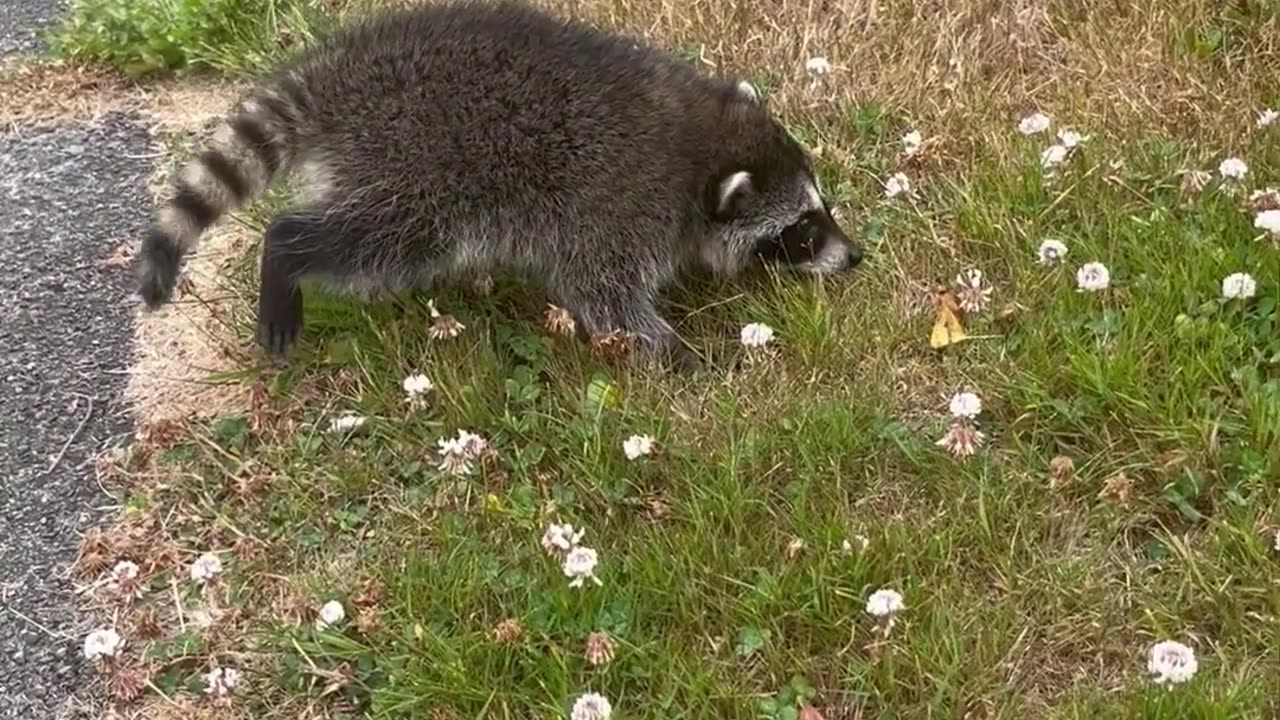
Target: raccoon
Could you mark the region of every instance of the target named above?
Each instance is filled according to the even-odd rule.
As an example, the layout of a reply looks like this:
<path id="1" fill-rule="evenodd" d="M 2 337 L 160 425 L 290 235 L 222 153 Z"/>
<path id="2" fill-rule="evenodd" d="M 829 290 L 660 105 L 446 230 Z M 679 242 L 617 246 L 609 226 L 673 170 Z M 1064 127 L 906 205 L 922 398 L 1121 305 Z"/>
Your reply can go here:
<path id="1" fill-rule="evenodd" d="M 394 11 L 345 28 L 272 71 L 239 101 L 203 151 L 184 169 L 144 239 L 137 268 L 140 296 L 152 310 L 170 300 L 183 257 L 222 214 L 245 205 L 289 171 L 301 181 L 296 204 L 269 224 L 262 242 L 257 340 L 271 356 L 284 356 L 300 334 L 304 314 L 300 282 L 313 279 L 364 295 L 428 286 L 442 280 L 510 268 L 540 279 L 552 301 L 570 311 L 587 336 L 621 331 L 641 357 L 690 360 L 690 352 L 655 306 L 658 293 L 684 271 L 699 268 L 723 278 L 758 263 L 773 263 L 805 273 L 831 274 L 859 263 L 862 251 L 840 228 L 820 193 L 809 156 L 771 114 L 753 86 L 737 77 L 704 75 L 683 60 L 629 38 L 514 1 L 453 0 Z"/>

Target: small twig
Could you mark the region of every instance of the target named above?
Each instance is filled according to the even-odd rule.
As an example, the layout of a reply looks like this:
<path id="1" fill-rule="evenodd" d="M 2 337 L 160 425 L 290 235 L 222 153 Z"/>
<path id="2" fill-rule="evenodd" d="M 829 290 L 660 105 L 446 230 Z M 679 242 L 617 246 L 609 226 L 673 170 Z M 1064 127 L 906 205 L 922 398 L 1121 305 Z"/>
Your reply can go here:
<path id="1" fill-rule="evenodd" d="M 88 409 L 81 421 L 72 434 L 68 438 L 57 455 L 46 470 L 44 474 L 46 475 L 52 472 L 61 462 L 71 445 L 84 429 L 92 415 L 94 410 L 94 399 L 90 396 L 78 396 L 85 397 L 88 402 Z"/>
<path id="2" fill-rule="evenodd" d="M 59 640 L 69 639 L 70 635 L 56 633 L 32 618 L 9 606 L 5 610 L 43 632 L 51 638 Z"/>

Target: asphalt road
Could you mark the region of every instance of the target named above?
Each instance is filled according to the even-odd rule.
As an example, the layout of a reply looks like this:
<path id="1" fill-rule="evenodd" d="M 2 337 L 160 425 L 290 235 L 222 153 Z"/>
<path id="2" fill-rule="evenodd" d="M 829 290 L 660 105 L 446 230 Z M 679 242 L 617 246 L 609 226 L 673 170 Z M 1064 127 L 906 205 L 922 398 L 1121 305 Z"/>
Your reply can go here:
<path id="1" fill-rule="evenodd" d="M 48 125 L 0 132 L 0 477 L 0 720 L 38 720 L 81 716 L 78 692 L 86 687 L 89 669 L 80 658 L 80 642 L 94 622 L 76 612 L 68 569 L 77 548 L 79 532 L 95 520 L 95 508 L 109 501 L 94 481 L 93 458 L 102 448 L 127 441 L 132 428 L 124 410 L 123 391 L 133 343 L 127 275 L 101 263 L 124 239 L 141 231 L 150 210 L 146 185 L 156 147 L 137 119 L 114 115 L 92 125 Z M 50 21 L 60 4 L 54 0 L 0 0 L 0 56 L 36 49 L 35 30 Z"/>

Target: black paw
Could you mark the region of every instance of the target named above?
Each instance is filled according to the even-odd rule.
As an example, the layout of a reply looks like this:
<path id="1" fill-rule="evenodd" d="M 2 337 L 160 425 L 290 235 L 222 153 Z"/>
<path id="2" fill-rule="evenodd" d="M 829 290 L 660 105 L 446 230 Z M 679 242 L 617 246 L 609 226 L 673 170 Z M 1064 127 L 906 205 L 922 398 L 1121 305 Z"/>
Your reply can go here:
<path id="1" fill-rule="evenodd" d="M 685 374 L 692 374 L 706 369 L 707 364 L 704 358 L 690 347 L 680 342 L 675 342 L 671 347 L 668 353 L 667 362 L 668 367 L 676 373 Z"/>
<path id="2" fill-rule="evenodd" d="M 290 290 L 271 293 L 264 287 L 260 292 L 259 302 L 258 341 L 267 353 L 278 358 L 283 357 L 297 340 L 302 327 L 302 299 L 300 291 L 295 288 Z"/>

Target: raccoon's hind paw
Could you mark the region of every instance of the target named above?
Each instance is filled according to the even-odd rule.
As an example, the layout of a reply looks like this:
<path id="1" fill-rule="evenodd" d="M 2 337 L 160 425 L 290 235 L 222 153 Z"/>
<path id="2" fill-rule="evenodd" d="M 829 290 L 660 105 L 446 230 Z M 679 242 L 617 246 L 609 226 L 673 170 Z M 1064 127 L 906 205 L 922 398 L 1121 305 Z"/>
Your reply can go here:
<path id="1" fill-rule="evenodd" d="M 296 288 L 287 291 L 272 293 L 264 287 L 259 296 L 259 311 L 257 335 L 258 342 L 268 354 L 277 358 L 283 358 L 296 341 L 302 329 L 302 300 L 300 291 Z"/>

